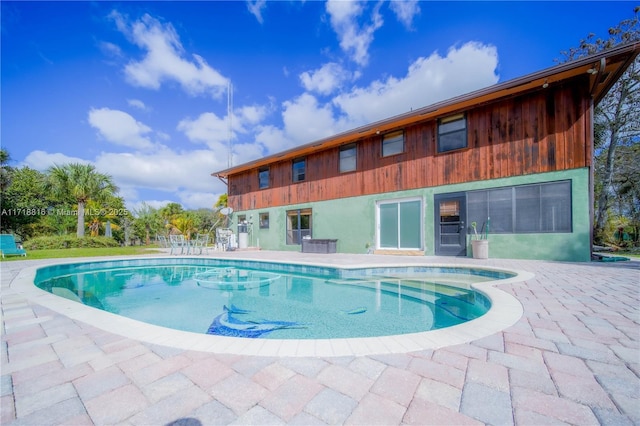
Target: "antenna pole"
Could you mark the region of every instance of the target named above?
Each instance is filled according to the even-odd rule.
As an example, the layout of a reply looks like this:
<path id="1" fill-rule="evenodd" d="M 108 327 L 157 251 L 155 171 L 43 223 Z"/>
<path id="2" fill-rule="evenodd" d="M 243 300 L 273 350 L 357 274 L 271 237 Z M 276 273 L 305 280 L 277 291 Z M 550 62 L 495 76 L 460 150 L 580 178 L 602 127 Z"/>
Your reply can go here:
<path id="1" fill-rule="evenodd" d="M 233 134 L 232 125 L 232 112 L 233 108 L 232 99 L 232 84 L 229 80 L 228 87 L 227 111 L 229 123 L 228 133 L 229 131 L 228 138 L 228 168 L 232 167 L 232 138 Z"/>

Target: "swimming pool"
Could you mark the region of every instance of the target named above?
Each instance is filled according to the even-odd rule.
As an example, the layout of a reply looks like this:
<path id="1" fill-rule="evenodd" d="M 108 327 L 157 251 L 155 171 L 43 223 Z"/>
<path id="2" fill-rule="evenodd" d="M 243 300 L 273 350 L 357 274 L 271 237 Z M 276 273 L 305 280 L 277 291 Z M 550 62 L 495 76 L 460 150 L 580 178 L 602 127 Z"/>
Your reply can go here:
<path id="1" fill-rule="evenodd" d="M 38 269 L 34 281 L 38 287 L 56 295 L 139 321 L 184 331 L 225 336 L 270 339 L 325 339 L 386 336 L 417 333 L 454 326 L 482 317 L 492 306 L 486 294 L 471 289 L 473 284 L 511 278 L 516 274 L 488 269 L 433 266 L 376 267 L 342 269 L 333 267 L 222 259 L 163 258 L 108 261 L 56 265 Z"/>

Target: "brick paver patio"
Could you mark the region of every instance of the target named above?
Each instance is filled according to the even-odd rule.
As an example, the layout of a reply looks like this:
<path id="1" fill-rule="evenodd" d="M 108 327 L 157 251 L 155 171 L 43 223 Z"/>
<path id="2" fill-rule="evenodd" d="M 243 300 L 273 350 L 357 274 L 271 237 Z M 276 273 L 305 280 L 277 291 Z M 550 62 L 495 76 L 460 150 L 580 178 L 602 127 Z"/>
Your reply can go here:
<path id="1" fill-rule="evenodd" d="M 497 286 L 516 297 L 523 304 L 524 314 L 516 324 L 498 333 L 465 344 L 409 353 L 338 357 L 266 357 L 198 352 L 136 341 L 71 319 L 26 299 L 11 286 L 19 270 L 45 261 L 15 261 L 2 263 L 2 304 L 1 425 L 118 424 L 135 425 L 294 424 L 387 424 L 470 424 L 525 424 L 627 425 L 640 424 L 640 262 L 574 264 L 536 261 L 494 260 L 483 261 L 455 258 L 408 258 L 368 255 L 304 255 L 300 253 L 255 252 L 234 252 L 223 256 L 306 261 L 379 264 L 403 261 L 430 263 L 462 263 L 518 269 L 534 273 L 535 277 L 524 282 Z"/>

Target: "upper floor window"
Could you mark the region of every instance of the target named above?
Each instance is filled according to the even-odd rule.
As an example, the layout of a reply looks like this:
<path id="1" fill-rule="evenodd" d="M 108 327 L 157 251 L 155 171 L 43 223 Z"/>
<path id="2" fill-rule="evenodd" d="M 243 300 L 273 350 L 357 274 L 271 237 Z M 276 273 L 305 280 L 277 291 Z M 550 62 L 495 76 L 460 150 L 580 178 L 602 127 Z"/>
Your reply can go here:
<path id="1" fill-rule="evenodd" d="M 356 143 L 340 146 L 340 154 L 339 171 L 342 172 L 356 171 Z"/>
<path id="2" fill-rule="evenodd" d="M 270 187 L 269 186 L 269 167 L 261 167 L 259 170 L 259 188 L 261 189 Z"/>
<path id="3" fill-rule="evenodd" d="M 299 182 L 305 180 L 306 170 L 306 159 L 302 158 L 304 159 L 299 159 L 293 160 L 292 166 L 292 170 L 293 182 Z"/>
<path id="4" fill-rule="evenodd" d="M 382 156 L 384 157 L 393 155 L 398 154 L 404 152 L 404 135 L 403 131 L 398 131 L 383 135 L 382 146 Z"/>
<path id="5" fill-rule="evenodd" d="M 464 114 L 458 114 L 453 116 L 447 117 L 439 120 L 438 127 L 438 151 L 439 153 L 451 151 L 468 147 L 467 146 L 467 140 L 466 119 Z"/>

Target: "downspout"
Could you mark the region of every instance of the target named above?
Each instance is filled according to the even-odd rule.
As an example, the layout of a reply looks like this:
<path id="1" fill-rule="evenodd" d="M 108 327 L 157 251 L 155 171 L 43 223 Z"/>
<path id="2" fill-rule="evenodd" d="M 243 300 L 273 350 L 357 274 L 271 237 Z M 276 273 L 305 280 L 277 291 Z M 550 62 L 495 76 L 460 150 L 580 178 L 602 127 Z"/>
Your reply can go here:
<path id="1" fill-rule="evenodd" d="M 595 208 L 594 204 L 595 200 L 595 152 L 594 119 L 594 113 L 595 105 L 593 97 L 589 97 L 589 127 L 587 135 L 590 139 L 589 150 L 590 150 L 589 157 L 589 221 L 590 225 L 589 229 L 590 241 L 589 245 L 590 249 L 589 255 L 590 259 L 594 251 L 594 222 Z"/>
<path id="2" fill-rule="evenodd" d="M 593 72 L 587 71 L 592 75 L 594 79 L 589 92 L 589 127 L 586 133 L 590 141 L 588 154 L 589 158 L 589 221 L 590 225 L 589 230 L 589 259 L 593 255 L 594 249 L 594 241 L 595 189 L 595 139 L 594 126 L 595 104 L 595 97 L 594 95 L 606 68 L 606 57 L 601 57 L 597 71 Z"/>

